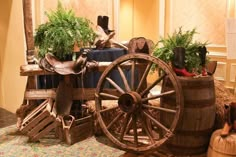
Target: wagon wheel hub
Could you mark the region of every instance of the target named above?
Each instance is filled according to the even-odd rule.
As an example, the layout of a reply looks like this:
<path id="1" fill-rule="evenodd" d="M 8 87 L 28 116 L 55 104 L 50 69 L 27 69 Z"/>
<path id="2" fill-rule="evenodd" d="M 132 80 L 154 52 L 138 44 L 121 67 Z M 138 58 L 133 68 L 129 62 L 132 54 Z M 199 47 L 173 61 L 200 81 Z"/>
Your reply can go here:
<path id="1" fill-rule="evenodd" d="M 119 97 L 118 101 L 118 105 L 120 109 L 124 112 L 128 113 L 135 112 L 139 109 L 142 103 L 141 98 L 141 96 L 136 92 L 131 92 L 123 94 Z"/>

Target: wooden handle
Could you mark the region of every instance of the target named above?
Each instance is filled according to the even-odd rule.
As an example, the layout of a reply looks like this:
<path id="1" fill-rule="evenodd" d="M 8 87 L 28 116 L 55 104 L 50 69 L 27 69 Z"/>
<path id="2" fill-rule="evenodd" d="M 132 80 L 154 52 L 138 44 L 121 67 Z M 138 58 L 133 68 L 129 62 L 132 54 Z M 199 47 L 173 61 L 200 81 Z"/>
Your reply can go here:
<path id="1" fill-rule="evenodd" d="M 32 1 L 30 0 L 22 0 L 23 4 L 23 9 L 24 23 L 25 37 L 26 41 L 26 45 L 27 49 L 26 54 L 28 63 L 32 63 L 33 61 L 33 59 L 32 59 L 34 55 L 34 45 L 33 32 L 32 15 Z"/>
<path id="2" fill-rule="evenodd" d="M 63 115 L 62 122 L 63 129 L 70 129 L 75 119 L 75 117 L 71 115 L 65 115 L 64 117 Z M 68 119 L 69 117 L 69 121 Z M 67 121 L 69 122 L 66 122 Z"/>

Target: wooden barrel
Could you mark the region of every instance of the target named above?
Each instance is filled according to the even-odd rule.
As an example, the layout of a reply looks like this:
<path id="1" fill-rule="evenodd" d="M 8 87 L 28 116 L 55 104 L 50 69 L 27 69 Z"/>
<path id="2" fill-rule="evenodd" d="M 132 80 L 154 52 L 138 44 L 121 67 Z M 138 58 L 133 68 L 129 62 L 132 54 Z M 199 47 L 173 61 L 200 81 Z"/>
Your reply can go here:
<path id="1" fill-rule="evenodd" d="M 236 133 L 231 133 L 226 137 L 222 138 L 220 135 L 221 131 L 221 129 L 215 130 L 211 137 L 209 146 L 208 148 L 207 157 L 236 157 Z"/>
<path id="2" fill-rule="evenodd" d="M 215 116 L 216 109 L 215 104 L 215 92 L 214 81 L 213 77 L 207 77 L 192 78 L 186 77 L 178 77 L 181 84 L 184 97 L 184 107 L 182 119 L 180 119 L 179 123 L 176 129 L 175 134 L 166 144 L 167 148 L 175 155 L 194 155 L 199 154 L 206 153 L 211 135 L 213 131 Z M 161 106 L 169 108 L 173 108 L 175 105 L 175 98 L 171 96 L 161 97 Z M 161 122 L 168 127 L 173 118 L 173 115 L 169 113 L 161 113 Z M 167 78 L 163 82 L 162 90 L 165 91 L 171 90 L 173 88 L 171 83 Z"/>

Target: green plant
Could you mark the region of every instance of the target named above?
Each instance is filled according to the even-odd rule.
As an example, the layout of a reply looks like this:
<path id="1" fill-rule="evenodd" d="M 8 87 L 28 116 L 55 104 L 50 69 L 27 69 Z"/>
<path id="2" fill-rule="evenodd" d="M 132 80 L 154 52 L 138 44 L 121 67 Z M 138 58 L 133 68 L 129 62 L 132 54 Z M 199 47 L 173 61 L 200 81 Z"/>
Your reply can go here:
<path id="1" fill-rule="evenodd" d="M 171 36 L 169 35 L 165 38 L 161 37 L 161 38 L 155 46 L 154 48 L 153 55 L 158 58 L 162 59 L 164 62 L 169 63 L 173 60 L 174 52 L 173 54 L 173 49 L 176 47 L 184 47 L 186 51 L 185 54 L 185 65 L 186 69 L 190 72 L 194 71 L 192 70 L 198 71 L 201 69 L 201 65 L 200 67 L 201 61 L 198 53 L 199 51 L 199 47 L 202 46 L 206 46 L 207 44 L 207 42 L 202 43 L 197 41 L 193 41 L 194 35 L 197 34 L 196 30 L 195 28 L 191 30 L 186 31 L 182 31 L 182 27 L 180 27 L 177 32 L 176 29 L 173 34 Z"/>
<path id="2" fill-rule="evenodd" d="M 79 47 L 87 46 L 91 46 L 96 36 L 91 26 L 92 23 L 87 19 L 82 17 L 76 17 L 74 12 L 71 10 L 67 10 L 63 8 L 61 2 L 58 2 L 57 10 L 49 12 L 50 13 L 46 12 L 48 18 L 48 22 L 45 23 L 40 25 L 39 26 L 36 30 L 36 34 L 34 40 L 36 46 L 38 46 L 39 50 L 38 56 L 40 57 L 44 57 L 46 53 L 50 52 L 51 53 L 52 53 L 60 59 L 63 60 L 70 54 L 72 54 L 74 44 L 78 44 Z"/>

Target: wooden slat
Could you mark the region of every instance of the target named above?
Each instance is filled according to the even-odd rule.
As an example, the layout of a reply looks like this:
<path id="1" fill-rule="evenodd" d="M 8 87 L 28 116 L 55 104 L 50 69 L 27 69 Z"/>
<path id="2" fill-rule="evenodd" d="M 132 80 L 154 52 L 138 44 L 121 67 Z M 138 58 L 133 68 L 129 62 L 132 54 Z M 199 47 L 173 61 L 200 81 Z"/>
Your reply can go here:
<path id="1" fill-rule="evenodd" d="M 94 100 L 95 98 L 95 90 L 97 89 L 93 88 L 74 88 L 73 93 L 73 100 Z"/>
<path id="2" fill-rule="evenodd" d="M 20 75 L 23 76 L 27 76 L 42 75 L 52 75 L 57 73 L 49 72 L 40 68 L 38 64 L 30 64 L 28 65 L 22 65 L 20 68 Z M 98 68 L 97 70 L 101 72 L 105 70 L 111 62 L 99 62 L 98 64 Z"/>
<path id="3" fill-rule="evenodd" d="M 27 89 L 25 92 L 25 94 L 24 99 L 29 100 L 45 99 L 50 98 L 55 99 L 56 95 L 56 89 Z M 74 88 L 73 91 L 73 100 L 94 100 L 95 98 L 95 88 Z M 113 89 L 104 89 L 104 92 L 109 93 L 114 95 L 118 95 L 120 93 L 117 90 Z"/>
<path id="4" fill-rule="evenodd" d="M 32 4 L 32 0 L 22 0 L 23 6 L 24 27 L 25 33 L 26 44 L 27 50 L 27 57 L 31 55 L 33 55 L 34 52 L 29 52 L 34 50 L 34 44 L 33 33 L 33 29 L 32 12 L 32 8 L 31 10 Z"/>
<path id="5" fill-rule="evenodd" d="M 35 114 L 36 113 L 40 112 L 40 111 L 45 109 L 48 104 L 48 100 L 45 100 L 44 102 L 34 109 L 34 111 L 27 115 L 24 119 L 22 125 L 23 127 L 28 124 L 30 119 L 34 118 Z"/>
<path id="6" fill-rule="evenodd" d="M 27 135 L 31 137 L 33 137 L 44 130 L 46 126 L 54 121 L 55 121 L 55 117 L 48 115 L 44 112 L 43 111 L 42 115 L 45 114 L 45 117 L 39 117 L 42 119 L 34 119 L 32 122 L 34 123 L 31 130 L 28 131 Z"/>
<path id="7" fill-rule="evenodd" d="M 55 74 L 57 73 L 49 72 L 40 68 L 38 64 L 30 64 L 28 65 L 22 65 L 20 68 L 20 75 L 23 76 L 29 76 L 42 75 L 46 75 Z M 113 62 L 98 62 L 98 68 L 96 70 L 101 72 L 105 71 L 105 69 Z M 121 68 L 130 68 L 131 66 L 131 64 L 129 63 L 125 64 L 120 65 Z M 142 68 L 146 67 L 146 64 L 138 63 L 136 65 L 139 69 Z M 89 71 L 91 70 L 89 69 L 88 69 Z"/>
<path id="8" fill-rule="evenodd" d="M 54 74 L 56 73 L 49 72 L 44 70 L 40 68 L 38 64 L 27 64 L 29 65 L 24 65 L 20 66 L 20 75 L 23 76 L 30 76 L 41 75 L 45 75 Z"/>
<path id="9" fill-rule="evenodd" d="M 27 100 L 31 100 L 44 99 L 51 98 L 55 99 L 56 93 L 56 89 L 27 89 L 25 92 L 24 98 Z"/>
<path id="10" fill-rule="evenodd" d="M 42 129 L 44 130 L 42 130 L 37 134 L 34 136 L 33 136 L 31 140 L 33 141 L 37 141 L 44 136 L 47 136 L 45 135 L 49 134 L 49 132 L 55 128 L 56 128 L 57 124 L 57 123 L 55 120 L 50 123 L 48 124 L 50 125 L 44 126 L 46 127 Z"/>
<path id="11" fill-rule="evenodd" d="M 33 61 L 34 55 L 34 46 L 33 29 L 32 11 L 32 0 L 22 0 L 23 12 L 24 29 L 26 44 L 26 55 L 27 63 L 29 64 L 33 64 L 34 60 Z M 36 89 L 36 80 L 33 74 L 27 78 L 27 82 L 26 89 Z M 26 104 L 26 100 L 23 100 L 22 106 Z M 33 101 L 28 102 L 32 105 L 36 103 Z"/>

